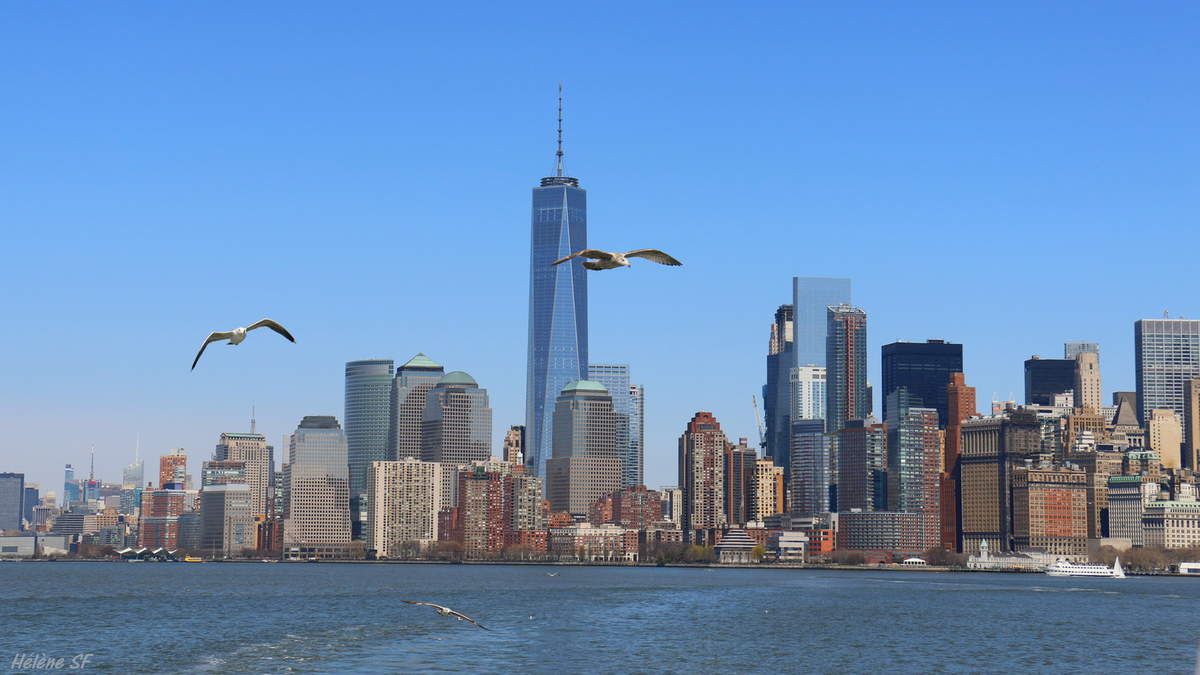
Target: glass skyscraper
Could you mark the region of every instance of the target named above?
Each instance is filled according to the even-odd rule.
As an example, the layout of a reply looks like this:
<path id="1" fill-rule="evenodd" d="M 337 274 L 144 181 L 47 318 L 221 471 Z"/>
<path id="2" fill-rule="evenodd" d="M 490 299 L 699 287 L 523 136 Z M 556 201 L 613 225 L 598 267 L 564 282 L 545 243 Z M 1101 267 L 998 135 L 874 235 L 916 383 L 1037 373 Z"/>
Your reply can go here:
<path id="1" fill-rule="evenodd" d="M 1135 322 L 1136 390 L 1139 416 L 1142 424 L 1148 423 L 1153 409 L 1171 409 L 1186 422 L 1188 418 L 1184 403 L 1184 384 L 1190 379 L 1200 377 L 1200 320 L 1164 319 L 1141 319 Z"/>
<path id="2" fill-rule="evenodd" d="M 905 388 L 910 399 L 909 405 L 915 408 L 924 407 L 937 409 L 940 426 L 945 427 L 947 422 L 947 391 L 950 373 L 963 371 L 962 345 L 933 339 L 922 343 L 910 342 L 896 342 L 882 345 L 882 388 L 883 418 L 890 423 L 891 419 L 889 396 L 901 388 Z"/>
<path id="3" fill-rule="evenodd" d="M 626 364 L 588 364 L 588 379 L 602 384 L 611 395 L 613 411 L 618 415 L 618 424 L 616 440 L 618 451 L 622 460 L 622 487 L 633 487 L 643 484 L 643 442 L 642 431 L 644 392 L 638 385 L 630 384 L 630 367 Z"/>
<path id="4" fill-rule="evenodd" d="M 351 497 L 355 498 L 366 493 L 366 475 L 371 461 L 382 461 L 388 459 L 390 403 L 394 362 L 389 359 L 377 359 L 346 362 L 345 369 L 344 416 L 349 468 L 349 486 Z"/>
<path id="5" fill-rule="evenodd" d="M 796 366 L 813 365 L 827 367 L 826 355 L 827 307 L 852 304 L 851 280 L 847 278 L 793 277 L 793 340 Z"/>
<path id="6" fill-rule="evenodd" d="M 532 193 L 526 416 L 527 438 L 526 462 L 537 475 L 545 477 L 545 462 L 551 456 L 553 419 L 556 397 L 570 381 L 586 379 L 588 358 L 587 285 L 585 271 L 578 259 L 556 266 L 554 262 L 560 258 L 587 247 L 586 193 L 579 185 L 578 179 L 564 175 L 562 159 L 561 91 L 559 105 L 559 130 L 556 175 L 542 178 Z"/>

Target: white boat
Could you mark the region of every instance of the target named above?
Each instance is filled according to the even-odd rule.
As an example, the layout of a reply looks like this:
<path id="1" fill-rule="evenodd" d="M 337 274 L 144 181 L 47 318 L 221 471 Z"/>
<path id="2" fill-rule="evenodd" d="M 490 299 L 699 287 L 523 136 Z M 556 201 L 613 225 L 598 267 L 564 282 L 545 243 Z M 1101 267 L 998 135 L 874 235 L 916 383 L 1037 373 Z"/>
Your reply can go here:
<path id="1" fill-rule="evenodd" d="M 1087 577 L 1125 578 L 1125 574 L 1117 557 L 1112 568 L 1098 564 L 1076 564 L 1060 559 L 1045 569 L 1046 574 L 1052 576 Z"/>

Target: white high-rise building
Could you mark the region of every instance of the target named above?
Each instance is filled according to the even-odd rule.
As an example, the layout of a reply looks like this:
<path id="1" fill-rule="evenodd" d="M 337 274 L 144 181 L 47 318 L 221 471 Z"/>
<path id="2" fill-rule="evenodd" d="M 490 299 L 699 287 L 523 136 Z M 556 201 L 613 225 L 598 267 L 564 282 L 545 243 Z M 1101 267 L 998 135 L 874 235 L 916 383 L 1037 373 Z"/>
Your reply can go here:
<path id="1" fill-rule="evenodd" d="M 268 515 L 272 510 L 272 484 L 274 468 L 273 448 L 267 442 L 265 435 L 256 433 L 237 433 L 227 432 L 221 434 L 213 454 L 214 461 L 225 461 L 242 462 L 245 466 L 245 482 L 249 488 L 251 503 L 252 515 Z"/>
<path id="2" fill-rule="evenodd" d="M 790 369 L 791 400 L 791 418 L 792 422 L 802 419 L 825 419 L 826 397 L 826 367 L 806 365 Z"/>
<path id="3" fill-rule="evenodd" d="M 375 461 L 370 464 L 367 485 L 370 514 L 366 527 L 366 540 L 369 549 L 373 549 L 379 558 L 395 558 L 416 553 L 416 549 L 423 548 L 438 539 L 438 511 L 442 501 L 442 468 L 440 464 L 407 458 L 399 461 Z"/>
<path id="4" fill-rule="evenodd" d="M 303 556 L 337 555 L 350 543 L 351 535 L 349 504 L 349 476 L 346 438 L 336 418 L 332 416 L 306 416 L 290 438 L 288 463 L 286 468 L 289 482 L 287 493 L 287 512 L 284 523 L 284 546 L 300 548 Z"/>

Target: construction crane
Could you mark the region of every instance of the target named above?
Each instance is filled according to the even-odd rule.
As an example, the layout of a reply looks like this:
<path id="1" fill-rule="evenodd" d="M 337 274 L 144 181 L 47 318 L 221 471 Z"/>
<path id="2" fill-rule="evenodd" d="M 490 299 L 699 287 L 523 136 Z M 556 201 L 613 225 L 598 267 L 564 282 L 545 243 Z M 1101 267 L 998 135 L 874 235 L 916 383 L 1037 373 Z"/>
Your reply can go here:
<path id="1" fill-rule="evenodd" d="M 764 456 L 765 456 L 767 444 L 766 437 L 766 428 L 759 410 L 756 396 L 752 393 L 752 402 L 755 420 L 758 428 L 759 444 Z"/>

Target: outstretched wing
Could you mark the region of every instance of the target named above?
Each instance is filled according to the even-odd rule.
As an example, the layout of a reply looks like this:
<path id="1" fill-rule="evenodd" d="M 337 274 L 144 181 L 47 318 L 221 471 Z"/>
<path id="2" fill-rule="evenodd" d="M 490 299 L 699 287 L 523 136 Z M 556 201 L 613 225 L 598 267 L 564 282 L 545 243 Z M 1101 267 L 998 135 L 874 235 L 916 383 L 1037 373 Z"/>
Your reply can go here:
<path id="1" fill-rule="evenodd" d="M 486 630 L 490 630 L 470 617 L 463 614 L 454 610 L 450 610 L 451 614 L 457 618 L 468 622 L 482 629 Z"/>
<path id="2" fill-rule="evenodd" d="M 402 600 L 402 602 L 409 604 L 421 606 L 427 606 L 431 607 L 440 608 L 440 606 L 428 602 L 409 600 Z"/>
<path id="3" fill-rule="evenodd" d="M 577 257 L 581 257 L 600 260 L 609 260 L 613 259 L 613 253 L 595 249 L 585 249 L 573 253 L 557 260 L 552 264 L 557 265 Z"/>
<path id="4" fill-rule="evenodd" d="M 657 249 L 637 249 L 626 253 L 625 256 L 629 258 L 637 257 L 646 259 L 659 264 L 671 266 L 680 266 L 682 263 L 673 257 L 662 251 Z"/>
<path id="5" fill-rule="evenodd" d="M 281 335 L 290 341 L 294 343 L 295 341 L 294 337 L 280 324 L 268 318 L 264 318 L 247 327 L 247 332 L 262 327 L 267 327 Z"/>
<path id="6" fill-rule="evenodd" d="M 191 369 L 194 370 L 201 356 L 204 352 L 208 344 L 218 341 L 228 339 L 232 336 L 232 332 L 212 332 L 206 339 L 199 350 L 193 362 Z"/>

